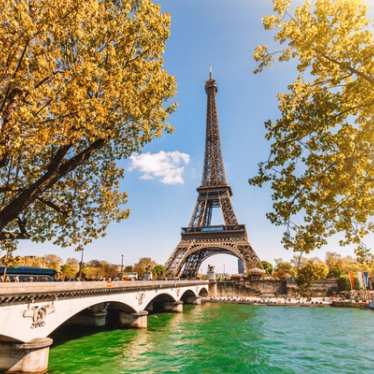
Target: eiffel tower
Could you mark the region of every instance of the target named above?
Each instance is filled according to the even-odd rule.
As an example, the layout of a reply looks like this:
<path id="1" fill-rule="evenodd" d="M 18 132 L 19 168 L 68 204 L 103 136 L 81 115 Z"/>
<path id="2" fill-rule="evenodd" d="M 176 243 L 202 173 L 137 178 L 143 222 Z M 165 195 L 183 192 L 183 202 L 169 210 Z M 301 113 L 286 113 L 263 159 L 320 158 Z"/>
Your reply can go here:
<path id="1" fill-rule="evenodd" d="M 248 241 L 245 225 L 238 224 L 231 202 L 232 191 L 226 179 L 220 143 L 218 118 L 215 98 L 218 91 L 216 83 L 210 71 L 208 80 L 205 85 L 205 90 L 207 94 L 207 109 L 205 155 L 203 176 L 201 186 L 197 188 L 198 198 L 188 227 L 182 228 L 181 239 L 175 250 L 166 263 L 166 270 L 169 277 L 195 278 L 200 266 L 205 259 L 215 254 L 230 254 L 238 258 L 239 271 L 244 272 L 254 267 L 261 267 L 260 260 Z M 223 215 L 224 225 L 211 225 L 213 209 L 220 209 Z"/>

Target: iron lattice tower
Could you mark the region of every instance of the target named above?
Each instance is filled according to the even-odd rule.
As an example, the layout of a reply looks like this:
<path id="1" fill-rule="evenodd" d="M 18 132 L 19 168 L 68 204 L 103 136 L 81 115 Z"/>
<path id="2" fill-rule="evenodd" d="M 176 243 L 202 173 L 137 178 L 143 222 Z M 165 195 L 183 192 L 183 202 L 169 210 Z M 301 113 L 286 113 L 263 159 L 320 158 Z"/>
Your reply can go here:
<path id="1" fill-rule="evenodd" d="M 236 256 L 239 260 L 239 268 L 244 271 L 256 266 L 260 266 L 260 260 L 249 243 L 245 225 L 239 225 L 231 203 L 232 191 L 226 179 L 221 149 L 218 119 L 216 104 L 217 85 L 210 72 L 209 78 L 205 85 L 205 90 L 207 94 L 207 108 L 206 131 L 205 154 L 203 176 L 201 186 L 197 188 L 198 198 L 188 227 L 182 228 L 181 239 L 175 250 L 166 263 L 166 268 L 168 275 L 173 277 L 192 278 L 196 277 L 199 268 L 202 262 L 211 255 L 219 253 L 226 253 Z M 219 208 L 222 212 L 224 225 L 211 225 L 213 210 Z"/>

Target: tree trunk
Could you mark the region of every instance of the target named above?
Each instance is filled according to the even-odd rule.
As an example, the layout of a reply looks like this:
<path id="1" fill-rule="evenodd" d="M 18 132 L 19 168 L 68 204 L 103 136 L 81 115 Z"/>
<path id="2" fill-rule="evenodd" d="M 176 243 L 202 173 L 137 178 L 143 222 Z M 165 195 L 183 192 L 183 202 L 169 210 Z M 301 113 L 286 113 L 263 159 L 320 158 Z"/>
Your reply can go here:
<path id="1" fill-rule="evenodd" d="M 0 212 L 0 233 L 12 221 L 15 219 L 46 191 L 71 171 L 89 159 L 91 155 L 105 144 L 104 140 L 100 139 L 94 142 L 87 148 L 68 160 L 62 163 L 63 158 L 71 147 L 72 146 L 67 146 L 61 147 L 49 165 L 46 172 L 36 181 L 19 194 L 5 207 Z"/>

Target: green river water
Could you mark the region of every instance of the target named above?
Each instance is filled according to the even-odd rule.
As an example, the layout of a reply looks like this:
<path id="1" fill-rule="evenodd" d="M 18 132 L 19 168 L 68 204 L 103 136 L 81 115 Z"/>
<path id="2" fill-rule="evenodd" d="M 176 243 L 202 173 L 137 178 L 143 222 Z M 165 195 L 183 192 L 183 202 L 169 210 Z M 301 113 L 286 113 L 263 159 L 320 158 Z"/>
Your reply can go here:
<path id="1" fill-rule="evenodd" d="M 193 307 L 185 307 L 185 312 L 180 314 L 159 314 L 149 316 L 149 330 L 126 330 L 92 331 L 88 334 L 79 336 L 80 331 L 71 331 L 69 339 L 59 340 L 50 353 L 50 374 L 79 374 L 172 373 L 250 373 L 282 374 L 301 373 L 323 374 L 336 373 L 374 373 L 374 312 L 367 310 L 324 308 L 267 307 L 246 305 L 210 304 Z"/>

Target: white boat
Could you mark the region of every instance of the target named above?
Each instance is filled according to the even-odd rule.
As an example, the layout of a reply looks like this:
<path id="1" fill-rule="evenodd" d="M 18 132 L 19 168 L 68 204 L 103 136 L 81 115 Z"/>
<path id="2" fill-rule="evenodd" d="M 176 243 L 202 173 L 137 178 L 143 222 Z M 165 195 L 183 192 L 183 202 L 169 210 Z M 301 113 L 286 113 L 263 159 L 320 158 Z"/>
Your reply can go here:
<path id="1" fill-rule="evenodd" d="M 369 309 L 374 310 L 374 300 L 370 302 L 369 301 L 368 307 Z"/>

